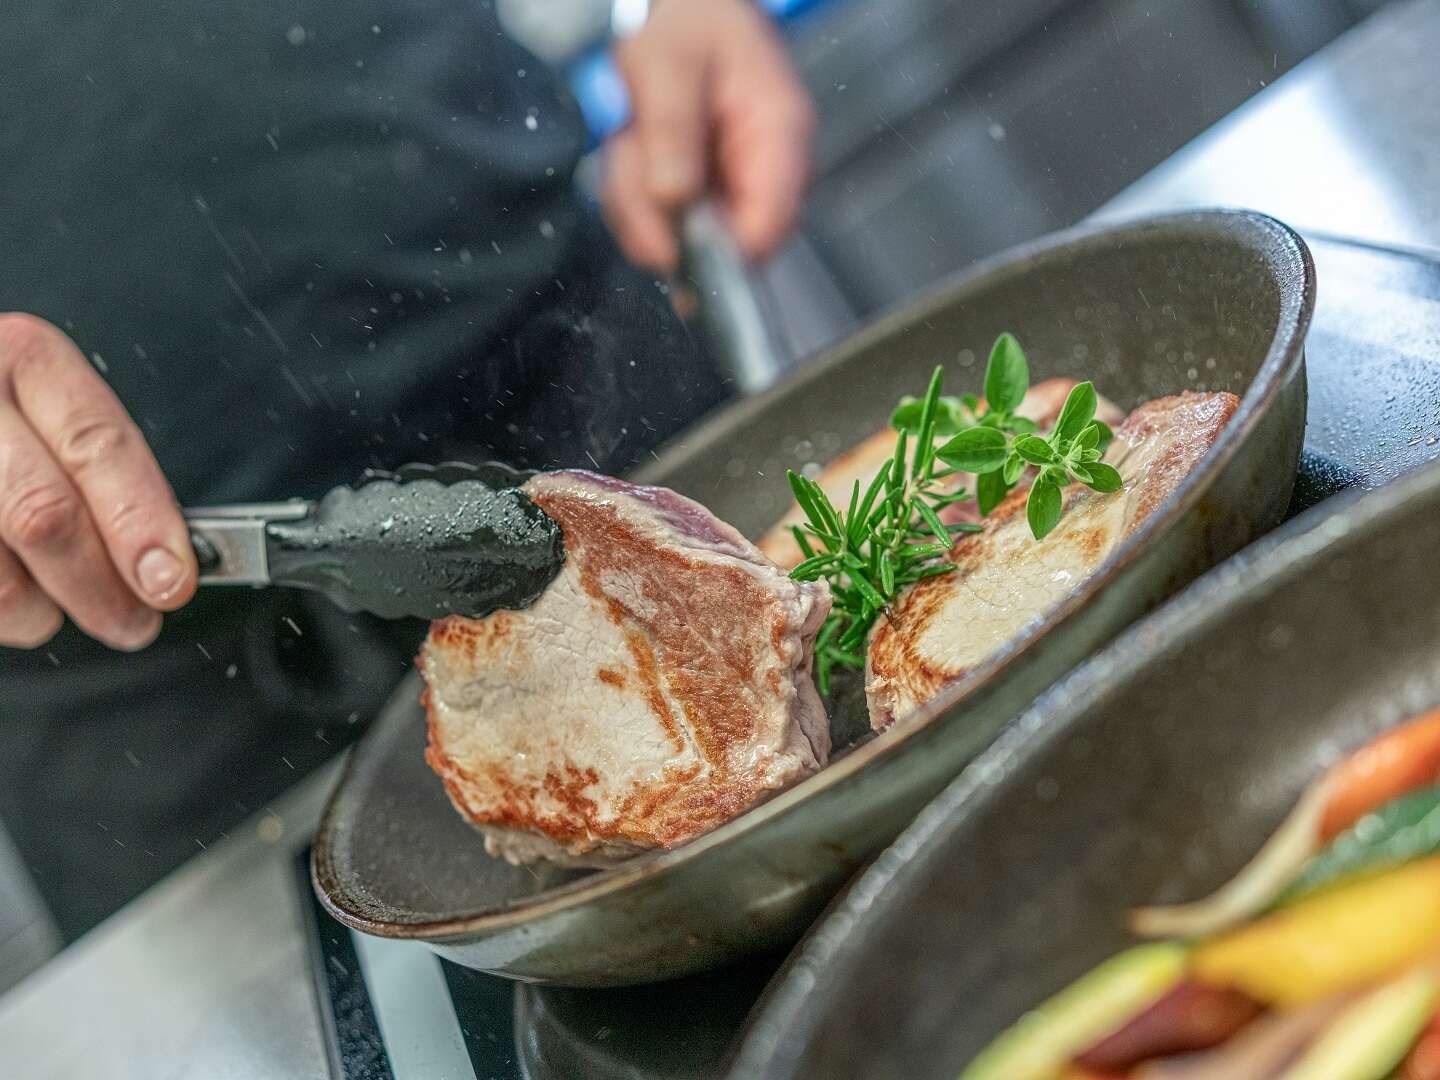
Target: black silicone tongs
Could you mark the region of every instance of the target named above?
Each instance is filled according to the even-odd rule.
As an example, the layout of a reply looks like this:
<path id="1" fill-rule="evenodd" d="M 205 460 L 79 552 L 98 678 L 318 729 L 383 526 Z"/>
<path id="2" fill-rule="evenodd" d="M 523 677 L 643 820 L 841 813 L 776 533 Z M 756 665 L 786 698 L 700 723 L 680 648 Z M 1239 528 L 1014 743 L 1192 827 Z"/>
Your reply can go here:
<path id="1" fill-rule="evenodd" d="M 532 475 L 497 463 L 481 464 L 406 465 L 395 472 L 368 472 L 358 485 L 335 488 L 319 500 L 185 509 L 203 585 L 290 586 L 318 590 L 347 611 L 366 611 L 385 618 L 435 618 L 454 613 L 478 618 L 499 609 L 520 609 L 532 603 L 558 573 L 564 557 L 560 527 L 518 489 Z"/>

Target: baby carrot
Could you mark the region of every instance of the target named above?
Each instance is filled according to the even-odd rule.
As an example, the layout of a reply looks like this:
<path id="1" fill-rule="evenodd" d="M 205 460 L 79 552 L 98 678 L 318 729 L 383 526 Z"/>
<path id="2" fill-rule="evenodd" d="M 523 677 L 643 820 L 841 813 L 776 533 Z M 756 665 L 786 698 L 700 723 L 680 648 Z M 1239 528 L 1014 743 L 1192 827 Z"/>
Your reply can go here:
<path id="1" fill-rule="evenodd" d="M 1334 767 L 1329 775 L 1330 795 L 1320 824 L 1320 840 L 1328 840 L 1374 809 L 1398 796 L 1435 782 L 1440 776 L 1440 709 L 1435 709 L 1374 739 Z"/>

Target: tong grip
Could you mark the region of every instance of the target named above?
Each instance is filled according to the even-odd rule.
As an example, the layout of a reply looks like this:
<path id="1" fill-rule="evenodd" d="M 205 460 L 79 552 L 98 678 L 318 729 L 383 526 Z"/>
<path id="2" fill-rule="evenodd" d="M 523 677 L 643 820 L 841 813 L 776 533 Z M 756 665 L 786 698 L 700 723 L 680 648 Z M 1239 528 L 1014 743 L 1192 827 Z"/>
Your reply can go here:
<path id="1" fill-rule="evenodd" d="M 258 504 L 187 511 L 204 584 L 280 585 L 318 590 L 347 611 L 365 611 L 387 618 L 436 618 L 451 614 L 481 617 L 501 608 L 520 609 L 532 603 L 558 573 L 565 554 L 560 528 L 516 486 L 529 475 L 500 465 L 407 466 L 392 473 L 370 473 L 358 486 L 335 488 L 316 503 Z"/>

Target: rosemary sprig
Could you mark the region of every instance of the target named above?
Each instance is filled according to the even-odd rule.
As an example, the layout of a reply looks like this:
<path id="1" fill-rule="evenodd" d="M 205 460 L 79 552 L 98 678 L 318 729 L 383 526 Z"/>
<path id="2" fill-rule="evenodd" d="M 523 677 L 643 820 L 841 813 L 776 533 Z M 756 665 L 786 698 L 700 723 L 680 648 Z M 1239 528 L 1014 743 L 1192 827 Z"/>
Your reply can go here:
<path id="1" fill-rule="evenodd" d="M 902 399 L 891 418 L 899 434 L 896 451 L 863 493 L 857 480 L 845 510 L 835 506 L 817 483 L 790 470 L 787 477 L 807 523 L 792 530 L 805 558 L 790 573 L 795 580 L 828 580 L 834 605 L 816 640 L 816 676 L 821 694 L 828 694 L 834 667 L 863 668 L 867 636 L 875 621 L 903 589 L 924 578 L 951 572 L 955 565 L 940 558 L 952 549 L 956 533 L 979 531 L 979 524 L 943 524 L 940 511 L 973 495 L 952 483 L 956 473 L 977 473 L 976 500 L 982 517 L 998 506 L 1031 464 L 1039 469 L 1027 499 L 1027 517 L 1033 535 L 1039 541 L 1058 523 L 1063 506 L 1062 488 L 1071 478 L 1101 492 L 1120 488 L 1120 473 L 1099 460 L 1111 438 L 1109 427 L 1094 419 L 1097 394 L 1089 381 L 1073 387 L 1051 433 L 1041 437 L 1034 422 L 1015 414 L 1029 387 L 1028 362 L 1016 338 L 1006 332 L 997 339 L 987 363 L 984 400 L 968 394 L 958 398 L 942 396 L 943 368 L 936 366 L 924 397 Z M 938 436 L 952 436 L 937 446 Z"/>
<path id="2" fill-rule="evenodd" d="M 834 666 L 863 667 L 865 641 L 876 618 L 903 588 L 925 577 L 953 570 L 953 564 L 934 561 L 953 547 L 953 534 L 979 530 L 976 524 L 942 524 L 939 513 L 944 507 L 970 497 L 966 491 L 938 486 L 957 470 L 939 465 L 935 435 L 941 419 L 942 368 L 936 366 L 926 395 L 916 403 L 913 433 L 902 428 L 895 452 L 863 493 L 855 481 L 847 509 L 836 508 L 816 482 L 790 470 L 788 478 L 798 504 L 805 512 L 808 524 L 793 531 L 806 558 L 790 572 L 796 580 L 828 579 L 832 590 L 833 608 L 816 641 L 817 680 L 822 693 L 827 693 Z"/>

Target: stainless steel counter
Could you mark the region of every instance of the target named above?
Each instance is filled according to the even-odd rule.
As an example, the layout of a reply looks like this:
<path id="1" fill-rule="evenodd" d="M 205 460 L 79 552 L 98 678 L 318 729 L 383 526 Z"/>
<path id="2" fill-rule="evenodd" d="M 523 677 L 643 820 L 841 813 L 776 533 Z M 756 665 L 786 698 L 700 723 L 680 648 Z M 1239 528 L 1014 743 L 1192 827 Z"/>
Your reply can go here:
<path id="1" fill-rule="evenodd" d="M 1392 246 L 1440 250 L 1440 83 L 1434 69 L 1440 54 L 1440 2 L 1413 0 L 1385 9 L 1275 83 L 1106 204 L 1094 217 L 1111 220 L 1167 209 L 1206 206 L 1242 206 L 1270 213 L 1301 231 L 1343 236 Z"/>
<path id="2" fill-rule="evenodd" d="M 316 1000 L 310 979 L 294 862 L 313 831 L 336 771 L 333 765 L 311 777 L 224 842 L 201 854 L 0 999 L 0 1076 L 76 1080 L 91 1077 L 144 1080 L 191 1077 L 201 1080 L 267 1080 L 272 1077 L 323 1080 L 329 1076 Z"/>
<path id="3" fill-rule="evenodd" d="M 220 1080 L 328 1076 L 319 1016 L 310 983 L 293 859 L 312 831 L 335 769 L 315 775 L 229 840 L 207 851 L 0 999 L 0 1075 L 69 1080 L 91 1076 Z M 1268 211 L 1303 229 L 1440 252 L 1440 87 L 1431 68 L 1440 51 L 1440 0 L 1427 0 L 1389 9 L 1297 69 L 1106 206 L 1101 216 L 1116 217 L 1199 204 L 1247 205 Z"/>

